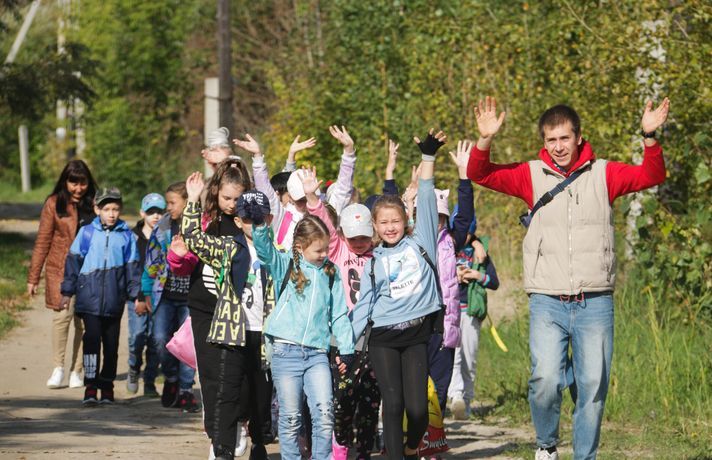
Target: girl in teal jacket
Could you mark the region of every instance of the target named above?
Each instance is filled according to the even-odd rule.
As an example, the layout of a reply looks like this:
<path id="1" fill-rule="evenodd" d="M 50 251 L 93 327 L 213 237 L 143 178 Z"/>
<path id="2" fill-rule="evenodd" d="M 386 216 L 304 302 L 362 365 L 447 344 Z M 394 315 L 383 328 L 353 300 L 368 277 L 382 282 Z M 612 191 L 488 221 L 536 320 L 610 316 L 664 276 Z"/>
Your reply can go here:
<path id="1" fill-rule="evenodd" d="M 271 368 L 279 402 L 280 411 L 278 423 L 281 455 L 284 460 L 301 460 L 297 437 L 302 421 L 302 393 L 306 394 L 312 421 L 312 460 L 328 460 L 331 456 L 331 438 L 333 427 L 333 408 L 331 374 L 327 353 L 332 335 L 338 343 L 340 371 L 345 372 L 348 363 L 352 361 L 354 348 L 353 333 L 341 281 L 333 264 L 328 261 L 329 232 L 324 223 L 316 216 L 306 216 L 295 228 L 291 253 L 282 253 L 275 249 L 268 227 L 263 223 L 253 227 L 253 240 L 258 257 L 272 275 L 278 295 L 276 307 L 268 318 L 264 332 L 266 341 L 271 345 Z"/>

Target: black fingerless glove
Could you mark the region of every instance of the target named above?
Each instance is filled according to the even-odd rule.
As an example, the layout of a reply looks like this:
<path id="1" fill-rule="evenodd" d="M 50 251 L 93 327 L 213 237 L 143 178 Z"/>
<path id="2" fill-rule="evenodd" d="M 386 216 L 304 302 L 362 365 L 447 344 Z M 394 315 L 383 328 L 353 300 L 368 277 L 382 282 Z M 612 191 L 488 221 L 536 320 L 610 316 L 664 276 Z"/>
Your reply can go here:
<path id="1" fill-rule="evenodd" d="M 445 143 L 440 141 L 436 137 L 429 133 L 426 138 L 419 143 L 418 145 L 423 155 L 430 158 L 423 158 L 424 160 L 428 161 L 433 161 L 438 149 Z"/>

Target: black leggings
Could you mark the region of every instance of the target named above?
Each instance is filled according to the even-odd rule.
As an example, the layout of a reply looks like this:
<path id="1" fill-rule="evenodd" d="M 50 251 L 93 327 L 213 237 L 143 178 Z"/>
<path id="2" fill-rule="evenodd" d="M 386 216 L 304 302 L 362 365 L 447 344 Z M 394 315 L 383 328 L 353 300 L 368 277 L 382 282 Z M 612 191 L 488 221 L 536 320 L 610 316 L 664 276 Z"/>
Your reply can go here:
<path id="1" fill-rule="evenodd" d="M 385 446 L 387 459 L 398 460 L 403 459 L 403 411 L 407 416 L 407 440 L 406 444 L 409 449 L 417 449 L 428 425 L 428 399 L 427 392 L 428 364 L 427 344 L 422 343 L 403 347 L 390 347 L 375 345 L 369 345 L 369 356 L 374 369 L 382 397 L 384 408 L 383 413 Z"/>

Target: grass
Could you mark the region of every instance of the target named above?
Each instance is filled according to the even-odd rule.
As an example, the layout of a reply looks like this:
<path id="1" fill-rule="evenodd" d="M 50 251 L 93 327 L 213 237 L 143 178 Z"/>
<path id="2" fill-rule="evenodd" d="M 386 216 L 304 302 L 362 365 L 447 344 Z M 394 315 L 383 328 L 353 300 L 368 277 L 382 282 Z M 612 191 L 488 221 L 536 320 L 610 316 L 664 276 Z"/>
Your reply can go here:
<path id="1" fill-rule="evenodd" d="M 27 307 L 26 286 L 27 274 L 31 253 L 31 242 L 20 234 L 6 233 L 0 239 L 0 339 L 12 328 L 18 324 L 17 313 Z"/>
<path id="2" fill-rule="evenodd" d="M 712 458 L 712 329 L 709 324 L 681 324 L 665 320 L 666 311 L 674 307 L 660 303 L 652 289 L 645 289 L 630 278 L 616 292 L 615 344 L 611 381 L 605 412 L 599 454 L 601 459 L 628 458 L 684 458 L 695 459 Z M 481 416 L 488 422 L 497 421 L 516 426 L 531 425 L 527 396 L 530 365 L 528 351 L 528 315 L 524 314 L 510 322 L 498 326 L 498 332 L 510 351 L 505 354 L 495 345 L 486 322 L 481 333 L 476 392 L 477 400 L 494 400 L 494 407 Z M 561 428 L 563 458 L 571 458 L 571 420 L 574 407 L 566 391 L 562 405 Z M 507 456 L 531 458 L 533 444 L 527 445 L 518 444 Z"/>
<path id="3" fill-rule="evenodd" d="M 51 192 L 54 185 L 50 183 L 44 184 L 25 193 L 22 192 L 20 187 L 3 181 L 0 185 L 0 203 L 43 203 L 46 198 Z"/>

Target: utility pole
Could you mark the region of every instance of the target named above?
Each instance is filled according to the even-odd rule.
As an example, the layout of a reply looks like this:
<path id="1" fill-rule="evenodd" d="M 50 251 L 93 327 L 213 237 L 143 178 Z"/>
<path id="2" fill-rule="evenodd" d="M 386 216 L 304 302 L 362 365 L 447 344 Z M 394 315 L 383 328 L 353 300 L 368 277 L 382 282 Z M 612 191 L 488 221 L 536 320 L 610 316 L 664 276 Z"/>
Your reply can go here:
<path id="1" fill-rule="evenodd" d="M 217 11 L 218 57 L 219 75 L 219 126 L 225 126 L 232 134 L 233 130 L 233 119 L 231 61 L 231 45 L 230 22 L 229 0 L 218 0 Z"/>

